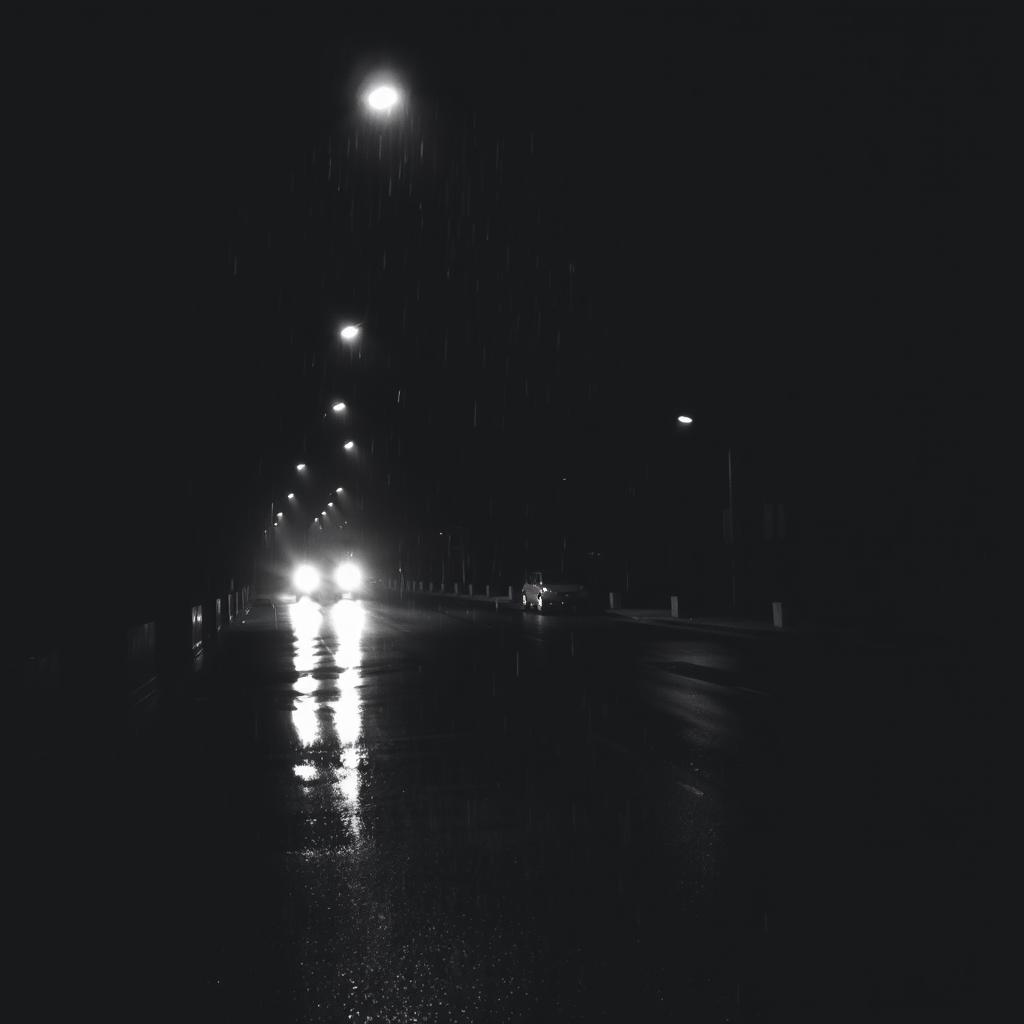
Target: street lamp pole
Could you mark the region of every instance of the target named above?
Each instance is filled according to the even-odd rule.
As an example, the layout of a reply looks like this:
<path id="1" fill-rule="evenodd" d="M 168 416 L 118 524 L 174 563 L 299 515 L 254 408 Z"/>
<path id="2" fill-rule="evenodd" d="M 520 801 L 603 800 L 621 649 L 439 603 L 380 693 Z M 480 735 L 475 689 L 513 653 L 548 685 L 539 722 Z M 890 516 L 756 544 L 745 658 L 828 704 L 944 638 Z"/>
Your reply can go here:
<path id="1" fill-rule="evenodd" d="M 728 495 L 727 532 L 726 540 L 729 545 L 730 551 L 729 557 L 730 563 L 730 584 L 731 606 L 734 613 L 737 609 L 736 558 L 736 547 L 734 505 L 732 456 L 731 443 L 727 448 L 727 473 Z M 689 426 L 694 422 L 692 417 L 685 415 L 679 415 L 676 420 L 684 426 Z"/>
<path id="2" fill-rule="evenodd" d="M 731 444 L 727 450 L 728 486 L 729 516 L 729 534 L 731 578 L 731 603 L 734 614 L 737 608 L 736 585 L 736 545 L 734 515 L 732 458 Z"/>

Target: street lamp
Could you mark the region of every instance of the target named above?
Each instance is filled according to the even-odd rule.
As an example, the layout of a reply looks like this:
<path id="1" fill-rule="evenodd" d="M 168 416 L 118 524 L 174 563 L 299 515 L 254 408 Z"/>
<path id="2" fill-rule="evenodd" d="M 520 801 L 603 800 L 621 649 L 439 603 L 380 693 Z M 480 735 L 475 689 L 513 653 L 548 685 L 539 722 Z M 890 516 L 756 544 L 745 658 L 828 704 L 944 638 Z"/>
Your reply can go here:
<path id="1" fill-rule="evenodd" d="M 345 450 L 351 450 L 354 446 L 354 441 L 349 440 L 343 446 Z"/>
<path id="2" fill-rule="evenodd" d="M 349 341 L 353 341 L 359 336 L 360 330 L 359 326 L 354 324 L 346 324 L 340 329 L 339 334 L 342 340 Z"/>
<path id="3" fill-rule="evenodd" d="M 734 525 L 734 507 L 731 444 L 727 449 L 728 510 L 728 541 L 730 548 L 731 603 L 734 613 L 736 610 L 737 603 L 736 594 L 736 551 Z M 677 421 L 685 427 L 693 424 L 693 418 L 684 414 L 677 417 Z"/>
<path id="4" fill-rule="evenodd" d="M 300 463 L 296 465 L 296 470 L 301 472 L 305 470 L 306 468 L 306 464 L 304 463 Z"/>
<path id="5" fill-rule="evenodd" d="M 332 404 L 332 410 L 337 413 L 346 410 L 346 403 L 340 401 Z"/>
<path id="6" fill-rule="evenodd" d="M 364 92 L 363 99 L 365 104 L 373 114 L 380 116 L 387 116 L 398 107 L 402 99 L 399 89 L 389 81 L 381 81 L 373 84 Z"/>

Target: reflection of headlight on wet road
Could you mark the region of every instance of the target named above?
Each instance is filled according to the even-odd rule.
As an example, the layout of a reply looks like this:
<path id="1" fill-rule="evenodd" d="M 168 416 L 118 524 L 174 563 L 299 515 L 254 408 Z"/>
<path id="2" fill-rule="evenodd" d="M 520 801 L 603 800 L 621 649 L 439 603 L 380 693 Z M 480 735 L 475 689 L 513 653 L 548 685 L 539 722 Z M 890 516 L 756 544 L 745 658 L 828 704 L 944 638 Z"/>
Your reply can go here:
<path id="1" fill-rule="evenodd" d="M 293 583 L 295 587 L 299 592 L 307 594 L 317 589 L 320 583 L 320 575 L 316 568 L 308 564 L 304 564 L 297 567 L 293 575 Z"/>
<path id="2" fill-rule="evenodd" d="M 356 589 L 362 584 L 362 572 L 357 564 L 350 562 L 344 562 L 336 569 L 336 581 L 339 587 L 345 591 L 351 591 Z"/>

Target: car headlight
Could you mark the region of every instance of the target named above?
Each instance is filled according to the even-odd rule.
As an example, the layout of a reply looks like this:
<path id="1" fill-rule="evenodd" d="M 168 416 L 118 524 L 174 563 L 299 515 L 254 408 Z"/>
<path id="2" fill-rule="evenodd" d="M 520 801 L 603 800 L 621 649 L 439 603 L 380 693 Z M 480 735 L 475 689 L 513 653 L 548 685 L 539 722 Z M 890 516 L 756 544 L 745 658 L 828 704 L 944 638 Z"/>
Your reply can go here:
<path id="1" fill-rule="evenodd" d="M 293 575 L 293 582 L 295 589 L 304 594 L 308 594 L 317 589 L 320 583 L 320 574 L 316 568 L 308 564 L 304 564 L 297 567 Z"/>
<path id="2" fill-rule="evenodd" d="M 357 589 L 361 585 L 363 577 L 359 566 L 351 562 L 345 562 L 338 566 L 335 576 L 336 581 L 339 587 L 343 590 L 349 591 Z"/>

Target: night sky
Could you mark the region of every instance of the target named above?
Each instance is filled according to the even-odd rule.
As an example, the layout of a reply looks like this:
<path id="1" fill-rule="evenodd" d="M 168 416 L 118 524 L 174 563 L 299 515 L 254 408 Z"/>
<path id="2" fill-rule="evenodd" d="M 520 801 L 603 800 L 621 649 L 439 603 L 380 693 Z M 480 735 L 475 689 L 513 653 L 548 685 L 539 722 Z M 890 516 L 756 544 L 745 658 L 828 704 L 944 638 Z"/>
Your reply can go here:
<path id="1" fill-rule="evenodd" d="M 960 412 L 985 404 L 971 358 L 986 338 L 987 257 L 993 247 L 991 24 L 978 12 L 862 6 L 625 5 L 608 13 L 519 5 L 364 12 L 351 4 L 301 16 L 272 8 L 132 14 L 109 6 L 60 16 L 19 15 L 9 38 L 17 85 L 12 199 L 17 337 L 9 343 L 8 403 L 20 410 L 13 429 L 19 548 L 44 566 L 36 600 L 67 572 L 101 586 L 126 618 L 249 571 L 271 511 L 295 485 L 294 463 L 309 463 L 308 508 L 343 484 L 354 536 L 380 571 L 429 572 L 430 538 L 455 530 L 472 553 L 478 580 L 513 581 L 529 560 L 601 551 L 607 576 L 631 572 L 636 589 L 667 593 L 721 538 L 728 448 L 733 451 L 738 527 L 758 535 L 766 502 L 787 507 L 787 588 L 807 606 L 827 590 L 889 608 L 935 591 L 925 579 L 962 577 L 976 561 L 982 488 Z M 365 76 L 384 66 L 401 80 L 409 102 L 386 125 L 368 119 L 357 98 Z M 359 344 L 345 348 L 335 334 L 346 318 L 364 324 Z M 344 422 L 327 411 L 337 397 L 350 405 Z M 681 412 L 696 419 L 688 434 L 675 421 Z"/>

